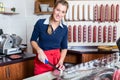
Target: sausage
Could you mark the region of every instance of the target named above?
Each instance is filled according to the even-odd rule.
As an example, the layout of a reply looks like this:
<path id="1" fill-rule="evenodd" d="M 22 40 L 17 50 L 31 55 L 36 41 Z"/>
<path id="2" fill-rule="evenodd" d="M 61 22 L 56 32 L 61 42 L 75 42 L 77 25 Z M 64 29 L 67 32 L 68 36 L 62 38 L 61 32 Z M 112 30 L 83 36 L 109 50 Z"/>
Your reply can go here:
<path id="1" fill-rule="evenodd" d="M 102 27 L 100 25 L 98 28 L 98 42 L 101 42 L 102 40 Z"/>
<path id="2" fill-rule="evenodd" d="M 113 28 L 113 42 L 116 42 L 117 34 L 117 27 L 115 25 Z"/>
<path id="3" fill-rule="evenodd" d="M 72 21 L 74 21 L 74 6 L 76 5 L 73 5 L 72 8 Z"/>
<path id="4" fill-rule="evenodd" d="M 68 42 L 72 42 L 72 32 L 71 29 L 72 31 L 71 27 L 72 28 L 70 24 L 68 27 Z"/>
<path id="5" fill-rule="evenodd" d="M 80 17 L 80 11 L 79 13 L 80 9 L 78 4 L 77 7 L 77 19 L 80 20 L 79 15 Z"/>
<path id="6" fill-rule="evenodd" d="M 103 42 L 106 42 L 107 40 L 107 27 L 105 25 L 103 28 Z"/>
<path id="7" fill-rule="evenodd" d="M 106 4 L 105 9 L 105 21 L 109 21 L 109 8 L 108 4 Z"/>
<path id="8" fill-rule="evenodd" d="M 111 21 L 114 21 L 114 5 L 112 3 L 111 8 Z"/>
<path id="9" fill-rule="evenodd" d="M 88 20 L 90 20 L 90 5 L 88 5 Z"/>
<path id="10" fill-rule="evenodd" d="M 91 25 L 89 26 L 88 27 L 88 42 L 91 42 L 92 36 L 92 29 Z"/>
<path id="11" fill-rule="evenodd" d="M 93 28 L 93 42 L 96 42 L 96 35 L 97 27 L 95 25 Z"/>
<path id="12" fill-rule="evenodd" d="M 103 4 L 101 4 L 100 9 L 100 21 L 103 22 L 104 20 L 104 8 Z"/>
<path id="13" fill-rule="evenodd" d="M 82 36 L 82 29 L 80 24 L 78 27 L 78 42 L 81 42 Z"/>
<path id="14" fill-rule="evenodd" d="M 73 28 L 73 42 L 76 42 L 76 25 L 74 25 Z"/>
<path id="15" fill-rule="evenodd" d="M 119 4 L 117 4 L 116 9 L 116 22 L 120 21 L 119 20 Z"/>
<path id="16" fill-rule="evenodd" d="M 112 28 L 111 24 L 108 28 L 108 42 L 111 42 L 112 40 Z"/>
<path id="17" fill-rule="evenodd" d="M 85 6 L 83 4 L 82 9 L 83 14 L 82 17 L 83 15 L 82 20 L 85 21 Z"/>
<path id="18" fill-rule="evenodd" d="M 94 18 L 94 21 L 97 21 L 98 19 L 98 6 L 97 4 L 94 8 L 94 16 L 93 14 Z"/>
<path id="19" fill-rule="evenodd" d="M 84 25 L 83 28 L 83 42 L 86 42 L 86 37 L 87 39 L 86 34 L 86 25 Z"/>

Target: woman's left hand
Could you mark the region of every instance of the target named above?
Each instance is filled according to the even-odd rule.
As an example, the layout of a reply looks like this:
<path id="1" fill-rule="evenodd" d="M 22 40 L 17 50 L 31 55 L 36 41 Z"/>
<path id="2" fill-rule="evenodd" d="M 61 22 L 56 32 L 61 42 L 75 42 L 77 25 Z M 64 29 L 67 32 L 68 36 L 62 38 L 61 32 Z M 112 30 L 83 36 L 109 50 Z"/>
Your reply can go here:
<path id="1" fill-rule="evenodd" d="M 61 70 L 65 70 L 65 66 L 62 64 L 64 63 L 59 61 L 57 65 L 55 66 L 57 67 Z"/>

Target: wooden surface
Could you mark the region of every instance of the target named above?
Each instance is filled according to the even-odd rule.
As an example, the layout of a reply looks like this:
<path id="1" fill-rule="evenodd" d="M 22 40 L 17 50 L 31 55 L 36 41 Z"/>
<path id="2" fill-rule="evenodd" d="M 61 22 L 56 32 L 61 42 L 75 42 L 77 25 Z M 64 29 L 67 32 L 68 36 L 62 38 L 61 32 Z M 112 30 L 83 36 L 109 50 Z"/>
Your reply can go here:
<path id="1" fill-rule="evenodd" d="M 29 60 L 25 61 L 13 64 L 0 67 L 0 80 L 23 80 L 21 79 L 26 78 L 32 76 L 33 76 L 33 68 L 34 64 L 33 66 L 33 60 Z"/>

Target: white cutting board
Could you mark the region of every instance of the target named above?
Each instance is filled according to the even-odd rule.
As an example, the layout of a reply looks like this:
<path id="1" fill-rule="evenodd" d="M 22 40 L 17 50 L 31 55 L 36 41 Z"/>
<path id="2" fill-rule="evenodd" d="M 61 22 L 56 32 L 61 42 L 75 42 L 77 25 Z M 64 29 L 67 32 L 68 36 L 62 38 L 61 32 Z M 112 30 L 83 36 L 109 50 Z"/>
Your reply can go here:
<path id="1" fill-rule="evenodd" d="M 53 76 L 51 71 L 49 72 L 48 72 L 38 75 L 31 77 L 23 79 L 24 80 L 51 80 L 55 78 L 55 76 Z"/>

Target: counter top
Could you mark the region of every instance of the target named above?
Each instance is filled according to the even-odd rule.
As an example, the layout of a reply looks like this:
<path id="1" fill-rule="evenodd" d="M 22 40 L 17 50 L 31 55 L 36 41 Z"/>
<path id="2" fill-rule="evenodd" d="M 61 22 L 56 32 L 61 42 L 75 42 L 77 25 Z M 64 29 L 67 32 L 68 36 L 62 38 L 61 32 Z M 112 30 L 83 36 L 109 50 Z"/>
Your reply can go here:
<path id="1" fill-rule="evenodd" d="M 35 54 L 31 53 L 24 52 L 24 53 L 19 54 L 23 57 L 22 58 L 13 60 L 11 59 L 7 56 L 0 55 L 1 59 L 0 57 L 0 66 L 3 66 L 11 64 L 16 63 L 27 60 L 32 59 L 36 58 L 35 57 Z"/>
<path id="2" fill-rule="evenodd" d="M 52 80 L 57 77 L 53 76 L 51 71 L 50 71 L 48 72 L 34 76 L 28 78 L 22 79 L 25 80 Z"/>
<path id="3" fill-rule="evenodd" d="M 89 53 L 105 53 L 103 52 L 108 53 L 106 52 L 111 53 L 118 52 L 119 51 L 118 48 L 113 48 L 110 50 L 100 50 L 98 47 L 100 46 L 69 46 L 68 49 L 70 51 L 75 51 L 80 53 L 78 54 Z M 112 47 L 112 46 L 111 45 L 111 47 Z"/>

